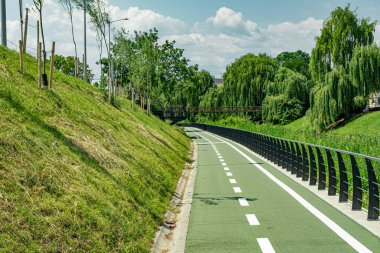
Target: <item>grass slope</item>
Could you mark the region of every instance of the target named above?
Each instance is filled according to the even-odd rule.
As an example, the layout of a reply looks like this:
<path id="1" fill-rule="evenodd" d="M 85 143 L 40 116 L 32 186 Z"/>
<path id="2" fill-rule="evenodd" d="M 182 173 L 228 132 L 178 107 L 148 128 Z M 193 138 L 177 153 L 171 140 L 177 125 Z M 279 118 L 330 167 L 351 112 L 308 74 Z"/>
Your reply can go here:
<path id="1" fill-rule="evenodd" d="M 264 124 L 256 124 L 248 119 L 247 118 L 231 117 L 215 122 L 209 121 L 202 121 L 205 123 L 238 128 L 270 135 L 295 140 L 321 145 L 368 155 L 376 157 L 380 157 L 380 111 L 376 112 L 370 112 L 362 115 L 344 126 L 332 131 L 318 134 L 312 131 L 307 119 L 304 117 L 284 126 Z"/>
<path id="2" fill-rule="evenodd" d="M 0 228 L 0 252 L 148 252 L 154 235 L 164 213 L 188 156 L 189 140 L 181 131 L 145 114 L 142 110 L 131 111 L 127 100 L 116 100 L 117 107 L 109 105 L 105 100 L 104 95 L 95 88 L 79 80 L 60 73 L 56 73 L 52 91 L 37 88 L 35 60 L 30 57 L 25 58 L 26 73 L 23 75 L 18 72 L 18 57 L 16 53 L 0 47 Z"/>

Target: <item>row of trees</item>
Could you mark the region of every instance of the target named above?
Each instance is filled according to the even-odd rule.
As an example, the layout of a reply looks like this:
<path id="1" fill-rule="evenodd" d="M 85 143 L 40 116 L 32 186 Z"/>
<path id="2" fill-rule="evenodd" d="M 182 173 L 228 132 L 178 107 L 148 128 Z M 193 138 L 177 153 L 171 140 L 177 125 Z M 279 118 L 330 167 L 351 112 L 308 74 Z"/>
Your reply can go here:
<path id="1" fill-rule="evenodd" d="M 96 31 L 99 51 L 99 64 L 101 72 L 100 81 L 94 84 L 107 94 L 111 103 L 118 93 L 126 94 L 133 100 L 139 99 L 143 107 L 150 109 L 151 105 L 164 107 L 172 105 L 190 107 L 198 106 L 201 98 L 210 87 L 214 86 L 214 78 L 206 71 L 200 71 L 197 66 L 191 66 L 188 59 L 183 56 L 184 50 L 177 48 L 174 41 L 166 41 L 160 45 L 157 29 L 153 29 L 147 32 L 136 31 L 131 34 L 123 30 L 109 36 L 112 22 L 108 3 L 104 0 L 58 0 L 68 15 L 71 25 L 72 39 L 74 46 L 74 56 L 56 56 L 55 61 L 55 68 L 69 75 L 76 77 L 83 77 L 84 67 L 79 60 L 76 40 L 74 32 L 73 13 L 75 9 L 84 10 L 90 17 L 92 28 Z M 40 14 L 41 26 L 43 32 L 42 15 L 44 0 L 34 0 L 34 5 Z M 89 69 L 87 75 L 87 81 L 91 82 L 94 76 Z M 44 58 L 46 54 L 45 46 L 43 47 Z M 45 40 L 42 35 L 43 45 Z"/>
<path id="2" fill-rule="evenodd" d="M 114 37 L 114 42 L 111 47 L 112 61 L 114 77 L 114 91 L 121 89 L 128 92 L 129 96 L 132 100 L 139 99 L 142 106 L 146 105 L 150 111 L 151 104 L 156 107 L 178 106 L 189 107 L 198 106 L 200 102 L 200 98 L 207 92 L 208 88 L 214 86 L 214 79 L 209 72 L 203 70 L 199 70 L 197 65 L 193 66 L 189 64 L 189 60 L 183 54 L 185 50 L 177 48 L 174 41 L 166 41 L 160 44 L 158 32 L 155 28 L 147 32 L 140 32 L 136 31 L 132 34 L 122 30 L 117 32 Z M 105 90 L 110 82 L 110 76 L 106 71 L 109 67 L 110 62 L 104 58 L 100 58 L 98 63 L 101 67 L 101 78 L 99 87 Z"/>
<path id="3" fill-rule="evenodd" d="M 333 11 L 330 17 L 324 22 L 321 35 L 316 38 L 316 46 L 312 51 L 311 56 L 301 51 L 293 52 L 285 52 L 274 58 L 267 55 L 258 55 L 248 54 L 238 59 L 227 67 L 224 77 L 224 86 L 219 89 L 212 89 L 206 94 L 201 102 L 202 106 L 262 106 L 261 121 L 277 124 L 285 124 L 302 116 L 309 109 L 312 125 L 323 128 L 342 118 L 350 118 L 354 113 L 362 111 L 367 105 L 370 94 L 380 90 L 380 49 L 374 42 L 374 34 L 376 23 L 366 19 L 359 19 L 355 11 L 352 11 L 348 4 L 345 8 L 339 7 Z"/>
<path id="4" fill-rule="evenodd" d="M 295 52 L 285 52 L 273 58 L 265 54 L 254 55 L 248 54 L 238 59 L 229 66 L 227 68 L 223 78 L 224 82 L 222 87 L 210 89 L 201 102 L 201 107 L 215 107 L 226 106 L 230 107 L 253 106 L 262 106 L 262 115 L 252 114 L 253 118 L 257 120 L 262 119 L 267 122 L 284 124 L 302 116 L 309 104 L 309 100 L 308 95 L 310 90 L 311 84 L 308 77 L 310 76 L 308 71 L 309 59 L 309 55 L 301 51 Z"/>

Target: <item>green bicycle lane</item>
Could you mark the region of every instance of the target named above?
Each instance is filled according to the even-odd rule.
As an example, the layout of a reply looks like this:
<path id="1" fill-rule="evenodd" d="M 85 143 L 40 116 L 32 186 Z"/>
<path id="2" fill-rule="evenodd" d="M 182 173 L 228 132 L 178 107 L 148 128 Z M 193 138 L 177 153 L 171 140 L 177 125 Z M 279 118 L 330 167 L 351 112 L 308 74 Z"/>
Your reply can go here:
<path id="1" fill-rule="evenodd" d="M 233 142 L 227 141 L 239 149 L 240 153 L 224 142 L 224 138 L 214 136 L 200 130 L 187 129 L 188 134 L 198 143 L 198 170 L 194 188 L 193 198 L 185 252 L 284 252 L 353 252 L 370 250 L 366 252 L 380 252 L 380 239 L 309 191 L 282 173 Z M 253 164 L 252 159 L 279 180 L 296 192 L 305 200 L 310 203 L 355 239 L 363 246 L 362 250 L 356 250 L 288 193 Z M 244 200 L 241 204 L 241 199 L 246 199 L 248 206 L 244 206 Z M 241 153 L 252 158 L 249 162 Z"/>

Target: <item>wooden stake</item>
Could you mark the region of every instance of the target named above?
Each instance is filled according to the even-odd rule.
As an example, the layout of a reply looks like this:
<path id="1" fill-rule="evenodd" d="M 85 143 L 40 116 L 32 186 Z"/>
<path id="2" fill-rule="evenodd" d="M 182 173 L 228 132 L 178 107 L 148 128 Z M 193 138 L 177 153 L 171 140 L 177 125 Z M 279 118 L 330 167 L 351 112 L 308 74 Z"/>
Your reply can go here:
<path id="1" fill-rule="evenodd" d="M 23 52 L 26 53 L 27 38 L 28 30 L 28 18 L 29 10 L 27 7 L 26 9 L 25 25 L 24 30 L 24 36 L 23 40 L 24 38 L 23 45 Z"/>
<path id="2" fill-rule="evenodd" d="M 23 44 L 21 40 L 19 40 L 19 49 L 20 65 L 20 69 L 21 73 L 24 73 L 24 69 L 23 58 Z"/>
<path id="3" fill-rule="evenodd" d="M 81 58 L 77 57 L 77 77 L 79 77 L 79 71 L 80 67 L 79 69 L 80 62 L 80 59 Z"/>
<path id="4" fill-rule="evenodd" d="M 134 88 L 132 86 L 131 93 L 132 103 L 131 106 L 133 111 L 134 109 L 134 102 L 135 104 L 134 97 L 135 94 L 134 93 Z"/>
<path id="5" fill-rule="evenodd" d="M 53 75 L 54 68 L 54 64 L 55 48 L 55 42 L 53 42 L 52 45 L 51 57 L 50 68 L 50 76 L 49 89 L 52 89 Z"/>
<path id="6" fill-rule="evenodd" d="M 78 73 L 77 69 L 78 71 L 77 65 L 78 67 L 78 59 L 79 58 L 75 57 L 75 64 L 74 69 L 75 67 L 74 72 L 74 77 L 77 78 L 78 77 Z"/>
<path id="7" fill-rule="evenodd" d="M 83 72 L 85 67 L 84 64 L 85 57 L 84 53 L 82 58 L 83 62 Z M 83 77 L 82 75 L 84 81 L 84 71 L 83 73 Z"/>
<path id="8" fill-rule="evenodd" d="M 37 59 L 38 75 L 38 85 L 40 89 L 42 85 L 41 84 L 41 54 L 40 37 L 40 32 L 39 21 L 37 21 Z"/>
<path id="9" fill-rule="evenodd" d="M 38 60 L 38 73 L 39 83 L 39 87 L 42 88 L 42 74 L 41 70 L 42 66 L 41 62 L 42 52 L 41 54 L 42 50 L 42 44 L 40 41 L 38 49 L 39 53 Z"/>

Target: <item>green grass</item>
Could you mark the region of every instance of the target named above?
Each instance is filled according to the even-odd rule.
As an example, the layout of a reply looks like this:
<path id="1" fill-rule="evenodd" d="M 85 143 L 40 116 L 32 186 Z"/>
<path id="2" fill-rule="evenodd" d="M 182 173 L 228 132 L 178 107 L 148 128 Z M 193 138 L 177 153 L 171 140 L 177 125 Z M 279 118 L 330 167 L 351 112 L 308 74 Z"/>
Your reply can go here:
<path id="1" fill-rule="evenodd" d="M 344 126 L 332 131 L 321 133 L 314 131 L 306 117 L 299 119 L 287 125 L 282 126 L 278 125 L 260 124 L 256 124 L 247 118 L 241 117 L 230 117 L 214 122 L 206 120 L 200 122 L 217 125 L 232 127 L 270 135 L 315 144 L 321 145 L 343 150 L 364 154 L 376 157 L 380 157 L 380 111 L 377 112 L 369 112 L 358 117 Z"/>
<path id="2" fill-rule="evenodd" d="M 160 224 L 184 165 L 188 158 L 189 140 L 182 131 L 146 114 L 138 109 L 131 112 L 129 100 L 118 99 L 113 107 L 107 103 L 104 95 L 95 88 L 79 80 L 56 72 L 52 91 L 37 88 L 35 60 L 27 55 L 25 60 L 26 72 L 22 75 L 18 69 L 18 54 L 0 47 L 0 226 L 0 252 L 149 252 L 154 234 Z"/>

